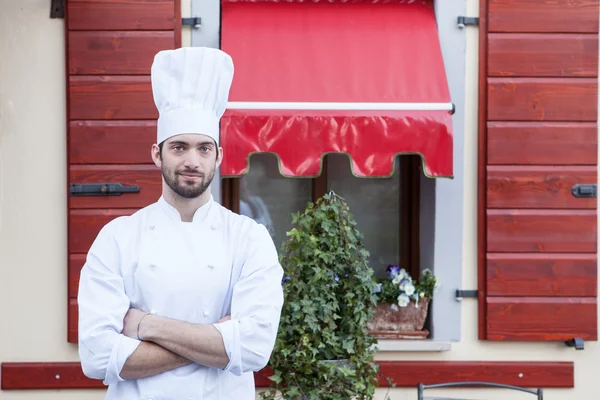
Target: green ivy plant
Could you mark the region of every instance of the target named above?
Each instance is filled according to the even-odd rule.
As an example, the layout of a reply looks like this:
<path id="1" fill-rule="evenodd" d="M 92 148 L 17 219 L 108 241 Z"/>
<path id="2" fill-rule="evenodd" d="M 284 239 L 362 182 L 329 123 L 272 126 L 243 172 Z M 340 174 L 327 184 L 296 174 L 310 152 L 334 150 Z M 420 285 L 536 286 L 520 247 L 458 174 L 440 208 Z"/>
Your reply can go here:
<path id="1" fill-rule="evenodd" d="M 315 203 L 310 202 L 304 212 L 292 214 L 293 228 L 286 235 L 290 238 L 282 245 L 281 262 L 285 272 L 284 285 L 285 298 L 278 334 L 269 365 L 273 372 L 270 379 L 274 382 L 268 390 L 261 393 L 262 399 L 301 399 L 305 400 L 372 399 L 377 385 L 378 366 L 374 361 L 374 351 L 371 347 L 377 340 L 368 334 L 367 323 L 373 316 L 373 307 L 376 303 L 375 290 L 377 286 L 368 262 L 369 253 L 363 247 L 362 236 L 344 199 L 330 191 Z"/>

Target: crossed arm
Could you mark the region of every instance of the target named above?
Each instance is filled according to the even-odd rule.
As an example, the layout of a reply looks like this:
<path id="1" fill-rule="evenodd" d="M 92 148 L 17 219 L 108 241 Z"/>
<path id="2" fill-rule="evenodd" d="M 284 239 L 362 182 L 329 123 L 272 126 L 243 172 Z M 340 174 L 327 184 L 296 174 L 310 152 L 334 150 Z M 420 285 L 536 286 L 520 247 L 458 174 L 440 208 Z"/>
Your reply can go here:
<path id="1" fill-rule="evenodd" d="M 123 324 L 123 334 L 133 339 L 137 339 L 139 325 L 139 336 L 142 342 L 125 363 L 121 372 L 121 377 L 126 380 L 142 378 L 154 375 L 187 365 L 193 362 L 208 366 L 222 369 L 226 367 L 229 361 L 220 332 L 212 325 L 197 325 L 153 315 L 149 315 L 137 309 L 130 309 L 126 314 Z M 219 321 L 219 323 L 230 319 L 229 315 Z"/>

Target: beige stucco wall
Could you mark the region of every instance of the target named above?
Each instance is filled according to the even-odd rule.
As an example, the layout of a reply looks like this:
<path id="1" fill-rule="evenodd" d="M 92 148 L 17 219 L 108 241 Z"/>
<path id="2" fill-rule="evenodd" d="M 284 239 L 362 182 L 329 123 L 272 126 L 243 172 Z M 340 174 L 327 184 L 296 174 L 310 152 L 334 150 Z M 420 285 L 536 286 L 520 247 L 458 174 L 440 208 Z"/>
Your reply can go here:
<path id="1" fill-rule="evenodd" d="M 0 0 L 0 150 L 0 361 L 78 361 L 76 347 L 66 342 L 67 243 L 66 238 L 66 170 L 64 40 L 63 21 L 49 19 L 50 0 Z M 575 390 L 546 390 L 545 400 L 592 399 L 600 398 L 600 387 L 596 382 L 600 367 L 600 352 L 596 343 L 586 343 L 586 350 L 577 352 L 560 344 L 530 344 L 484 343 L 477 340 L 477 301 L 467 300 L 463 302 L 462 329 L 462 342 L 453 344 L 451 351 L 440 353 L 379 353 L 378 359 L 415 360 L 502 360 L 525 361 L 543 360 L 575 362 Z M 477 28 L 468 28 L 466 109 L 472 111 L 467 117 L 465 135 L 465 218 L 463 288 L 477 287 L 476 255 L 477 119 Z M 82 391 L 42 391 L 0 392 L 0 399 L 79 400 L 103 399 L 103 390 Z M 493 400 L 505 398 L 505 393 L 493 391 L 469 391 L 471 397 Z M 391 400 L 416 399 L 416 390 L 401 389 L 391 391 Z M 469 15 L 478 15 L 478 0 L 469 0 Z M 184 45 L 190 45 L 189 31 L 184 30 Z M 189 10 L 189 0 L 183 0 L 183 10 Z M 529 398 L 511 394 L 511 399 Z M 382 389 L 377 398 L 384 398 Z"/>

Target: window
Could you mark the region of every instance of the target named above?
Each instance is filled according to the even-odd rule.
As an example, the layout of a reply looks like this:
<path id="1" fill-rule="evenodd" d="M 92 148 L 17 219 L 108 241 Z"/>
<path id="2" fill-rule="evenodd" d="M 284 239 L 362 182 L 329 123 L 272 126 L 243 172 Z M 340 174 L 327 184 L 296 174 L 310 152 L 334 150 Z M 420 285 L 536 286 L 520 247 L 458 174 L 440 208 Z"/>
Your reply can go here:
<path id="1" fill-rule="evenodd" d="M 384 276 L 388 264 L 400 264 L 416 277 L 419 273 L 420 170 L 421 158 L 415 155 L 404 155 L 396 158 L 394 175 L 384 178 L 357 178 L 352 173 L 349 157 L 343 154 L 331 154 L 325 157 L 322 174 L 317 178 L 286 178 L 279 174 L 277 156 L 270 154 L 259 154 L 251 157 L 249 173 L 244 177 L 223 179 L 223 204 L 234 211 L 246 215 L 267 226 L 278 249 L 287 238 L 286 234 L 291 228 L 292 213 L 304 210 L 308 201 L 315 201 L 329 190 L 333 190 L 347 201 L 359 229 L 364 234 L 364 246 L 370 253 L 370 263 L 377 276 Z"/>

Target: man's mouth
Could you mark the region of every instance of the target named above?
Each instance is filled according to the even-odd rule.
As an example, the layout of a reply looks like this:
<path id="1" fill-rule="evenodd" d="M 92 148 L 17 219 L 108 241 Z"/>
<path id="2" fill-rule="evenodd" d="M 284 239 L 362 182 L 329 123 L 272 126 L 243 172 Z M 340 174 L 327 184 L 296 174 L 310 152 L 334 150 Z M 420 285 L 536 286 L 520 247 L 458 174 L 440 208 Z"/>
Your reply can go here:
<path id="1" fill-rule="evenodd" d="M 187 180 L 196 180 L 201 178 L 203 176 L 199 174 L 189 173 L 179 173 L 180 176 Z"/>

